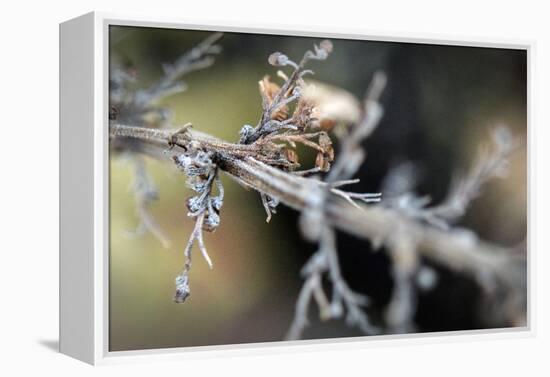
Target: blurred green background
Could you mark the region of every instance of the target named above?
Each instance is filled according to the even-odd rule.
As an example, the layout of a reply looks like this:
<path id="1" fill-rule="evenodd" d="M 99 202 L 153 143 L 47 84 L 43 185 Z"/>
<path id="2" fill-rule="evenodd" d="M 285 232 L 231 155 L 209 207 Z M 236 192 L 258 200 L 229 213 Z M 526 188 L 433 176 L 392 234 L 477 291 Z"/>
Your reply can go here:
<path id="1" fill-rule="evenodd" d="M 172 240 L 172 246 L 167 250 L 150 234 L 136 237 L 128 235 L 138 224 L 132 190 L 133 167 L 123 156 L 112 156 L 110 166 L 110 248 L 109 341 L 111 351 L 156 348 L 277 341 L 282 339 L 291 321 L 300 285 L 299 269 L 316 247 L 302 241 L 296 226 L 298 215 L 282 207 L 268 225 L 258 193 L 247 191 L 223 175 L 226 198 L 221 212 L 222 224 L 215 233 L 205 233 L 205 242 L 215 265 L 211 271 L 196 251 L 191 276 L 192 295 L 185 304 L 173 304 L 174 280 L 184 264 L 183 250 L 194 224 L 186 215 L 185 199 L 192 193 L 185 187 L 185 177 L 170 163 L 146 160 L 147 167 L 159 190 L 160 199 L 152 208 L 152 213 Z M 488 141 L 490 127 L 502 122 L 526 143 L 526 52 L 517 50 L 358 41 L 333 39 L 334 52 L 326 62 L 313 62 L 314 78 L 346 89 L 361 99 L 375 70 L 382 69 L 388 74 L 388 88 L 381 99 L 387 112 L 380 126 L 367 142 L 368 157 L 359 175 L 363 182 L 352 189 L 376 191 L 389 168 L 401 161 L 414 161 L 423 171 L 418 192 L 431 195 L 436 201 L 444 197 L 452 174 L 472 161 L 480 143 Z M 320 39 L 233 33 L 226 33 L 220 42 L 223 51 L 213 66 L 186 76 L 187 91 L 165 99 L 161 105 L 172 110 L 174 127 L 189 122 L 197 129 L 230 141 L 238 141 L 238 132 L 243 124 L 256 125 L 261 113 L 261 102 L 257 83 L 266 73 L 274 77 L 276 70 L 266 62 L 270 52 L 281 51 L 297 60 Z M 460 225 L 472 228 L 488 240 L 511 246 L 522 241 L 526 234 L 526 154 L 524 146 L 514 154 L 508 179 L 490 182 Z M 162 74 L 161 64 L 172 62 L 211 33 L 206 32 L 119 26 L 110 29 L 110 66 L 131 67 L 137 74 L 136 87 L 146 87 Z M 433 292 L 420 299 L 416 320 L 419 331 L 436 331 L 487 327 L 476 301 L 480 295 L 474 283 L 438 266 L 433 266 L 440 275 L 440 282 Z M 374 302 L 370 311 L 374 320 L 379 319 L 392 288 L 388 262 L 383 253 L 372 253 L 368 244 L 341 234 L 339 240 L 342 267 L 353 288 L 370 295 Z M 362 335 L 338 322 L 318 323 L 316 310 L 312 307 L 310 314 L 312 325 L 305 333 L 306 339 Z"/>

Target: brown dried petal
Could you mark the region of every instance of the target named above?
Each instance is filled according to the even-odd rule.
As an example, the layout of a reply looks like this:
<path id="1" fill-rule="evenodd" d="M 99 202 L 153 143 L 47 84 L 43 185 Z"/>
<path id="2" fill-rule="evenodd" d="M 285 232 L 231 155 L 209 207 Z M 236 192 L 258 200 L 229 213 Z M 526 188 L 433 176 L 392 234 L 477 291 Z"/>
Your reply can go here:
<path id="1" fill-rule="evenodd" d="M 277 93 L 280 89 L 280 86 L 270 80 L 270 76 L 266 75 L 260 82 L 259 80 L 259 86 L 260 92 L 265 98 L 269 100 L 270 104 Z"/>
<path id="2" fill-rule="evenodd" d="M 323 132 L 319 136 L 318 142 L 320 147 L 324 150 L 324 153 L 325 157 L 329 162 L 334 160 L 334 151 L 332 143 L 332 141 L 328 135 L 329 134 L 327 134 Z"/>
<path id="3" fill-rule="evenodd" d="M 312 115 L 314 111 L 313 105 L 306 100 L 300 99 L 297 105 L 293 114 L 294 123 L 298 128 L 305 131 L 308 127 L 311 128 L 313 127 L 313 123 L 316 119 Z"/>
<path id="4" fill-rule="evenodd" d="M 266 75 L 259 83 L 259 89 L 262 96 L 269 106 L 272 104 L 274 98 L 280 90 L 280 86 L 270 80 L 270 76 Z M 272 114 L 271 119 L 280 121 L 284 120 L 288 118 L 288 106 L 283 106 L 279 108 Z"/>
<path id="5" fill-rule="evenodd" d="M 330 163 L 324 153 L 320 152 L 316 155 L 315 166 L 319 168 L 321 171 L 326 172 L 330 169 Z"/>
<path id="6" fill-rule="evenodd" d="M 324 149 L 330 147 L 332 147 L 332 141 L 326 132 L 322 132 L 319 134 L 318 143 L 319 141 L 319 146 Z"/>
<path id="7" fill-rule="evenodd" d="M 329 162 L 334 160 L 334 150 L 331 145 L 331 147 L 327 148 L 326 151 L 325 151 Z"/>
<path id="8" fill-rule="evenodd" d="M 330 131 L 335 127 L 336 123 L 337 122 L 331 119 L 326 118 L 321 120 L 316 124 L 318 124 L 318 128 L 324 131 Z"/>
<path id="9" fill-rule="evenodd" d="M 299 162 L 299 158 L 298 155 L 294 149 L 290 149 L 288 148 L 284 150 L 284 151 L 286 159 L 291 163 L 294 164 Z"/>
<path id="10" fill-rule="evenodd" d="M 207 232 L 213 232 L 215 231 L 217 227 L 211 226 L 213 225 L 208 224 L 204 223 L 206 224 L 203 224 L 202 229 L 203 230 Z"/>

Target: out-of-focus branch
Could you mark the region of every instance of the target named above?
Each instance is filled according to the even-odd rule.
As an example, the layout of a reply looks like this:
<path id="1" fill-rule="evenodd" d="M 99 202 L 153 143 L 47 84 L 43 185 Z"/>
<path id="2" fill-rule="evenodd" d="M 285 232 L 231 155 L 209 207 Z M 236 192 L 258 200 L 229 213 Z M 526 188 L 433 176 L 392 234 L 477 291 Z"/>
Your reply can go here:
<path id="1" fill-rule="evenodd" d="M 494 177 L 504 176 L 507 168 L 509 157 L 516 146 L 512 136 L 507 128 L 500 126 L 493 130 L 493 144 L 482 146 L 476 161 L 467 173 L 460 176 L 456 176 L 453 181 L 447 198 L 443 203 L 429 210 L 436 217 L 451 222 L 463 216 L 470 202 L 478 196 L 484 183 Z"/>
<path id="2" fill-rule="evenodd" d="M 221 32 L 210 35 L 192 49 L 182 54 L 174 63 L 163 65 L 164 73 L 151 85 L 144 89 L 132 90 L 128 84 L 136 80 L 135 72 L 125 70 L 121 68 L 114 68 L 110 75 L 110 109 L 109 116 L 111 124 L 128 122 L 148 132 L 144 132 L 134 129 L 135 134 L 133 138 L 120 137 L 112 140 L 111 149 L 116 152 L 123 151 L 135 165 L 134 191 L 136 200 L 136 212 L 140 222 L 136 234 L 148 231 L 161 241 L 166 248 L 170 246 L 169 239 L 149 211 L 149 206 L 158 196 L 155 186 L 144 167 L 141 157 L 135 153 L 159 153 L 158 149 L 154 145 L 154 139 L 162 138 L 162 131 L 159 129 L 167 124 L 170 112 L 169 110 L 158 106 L 158 101 L 165 97 L 185 90 L 186 84 L 180 79 L 189 72 L 209 67 L 214 61 L 213 56 L 221 51 L 221 47 L 216 44 L 222 36 Z M 147 138 L 150 132 L 156 135 L 146 143 L 140 142 L 136 137 Z M 120 129 L 121 137 L 126 130 Z"/>
<path id="3" fill-rule="evenodd" d="M 158 199 L 158 191 L 147 171 L 144 165 L 143 157 L 139 155 L 133 154 L 129 157 L 135 166 L 133 189 L 135 197 L 137 214 L 140 221 L 140 223 L 137 228 L 135 234 L 139 235 L 147 231 L 151 232 L 162 244 L 166 248 L 170 247 L 171 243 L 169 238 L 154 218 L 150 212 L 150 205 Z"/>
<path id="4" fill-rule="evenodd" d="M 492 277 L 501 282 L 508 284 L 515 276 L 510 274 L 515 267 L 510 262 L 508 249 L 479 240 L 474 233 L 464 230 L 452 230 L 446 231 L 406 216 L 397 209 L 358 204 L 360 208 L 350 204 L 337 195 L 329 192 L 326 208 L 326 218 L 333 227 L 345 232 L 376 243 L 380 243 L 388 239 L 398 230 L 406 232 L 415 239 L 420 254 L 455 271 L 461 271 L 477 279 L 483 280 L 487 277 Z M 246 151 L 251 155 L 241 159 L 242 145 L 222 141 L 212 136 L 191 130 L 183 134 L 176 134 L 172 131 L 147 129 L 118 125 L 110 125 L 110 138 L 132 138 L 150 147 L 144 153 L 155 156 L 165 156 L 167 160 L 171 160 L 192 143 L 198 143 L 216 154 L 218 167 L 239 183 L 269 196 L 278 198 L 280 202 L 298 211 L 303 211 L 315 204 L 323 188 L 320 182 L 285 172 L 261 162 L 257 159 L 261 152 L 252 148 Z"/>
<path id="5" fill-rule="evenodd" d="M 214 59 L 211 55 L 217 54 L 221 51 L 221 47 L 215 43 L 224 35 L 221 33 L 213 33 L 189 51 L 182 55 L 172 64 L 163 64 L 164 75 L 152 85 L 149 88 L 137 91 L 135 100 L 137 107 L 144 108 L 165 97 L 171 95 L 184 91 L 186 87 L 185 83 L 178 81 L 181 77 L 191 72 L 209 67 L 214 63 Z"/>

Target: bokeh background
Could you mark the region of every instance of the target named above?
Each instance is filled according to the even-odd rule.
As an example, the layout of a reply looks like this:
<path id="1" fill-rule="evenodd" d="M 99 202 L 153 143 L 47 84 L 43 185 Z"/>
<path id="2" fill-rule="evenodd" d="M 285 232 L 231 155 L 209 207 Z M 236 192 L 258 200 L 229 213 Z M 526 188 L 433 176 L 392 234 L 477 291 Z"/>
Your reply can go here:
<path id="1" fill-rule="evenodd" d="M 109 341 L 110 351 L 277 341 L 283 338 L 290 324 L 301 283 L 298 271 L 316 247 L 301 240 L 297 227 L 298 214 L 281 206 L 270 223 L 266 224 L 264 211 L 258 194 L 244 189 L 223 175 L 226 192 L 221 225 L 215 233 L 205 233 L 205 242 L 214 263 L 213 271 L 197 255 L 190 275 L 192 294 L 185 304 L 173 304 L 174 280 L 184 264 L 183 250 L 194 223 L 186 216 L 185 199 L 191 194 L 185 186 L 185 178 L 172 164 L 148 159 L 146 165 L 159 190 L 160 198 L 151 211 L 171 239 L 173 245 L 166 250 L 150 233 L 135 238 L 130 232 L 138 226 L 132 189 L 133 167 L 124 156 L 112 155 L 110 165 L 110 244 Z M 359 175 L 363 182 L 351 188 L 360 191 L 377 191 L 390 167 L 411 160 L 419 169 L 419 193 L 429 195 L 436 201 L 443 199 L 453 174 L 473 162 L 479 145 L 489 139 L 490 128 L 504 123 L 526 144 L 527 52 L 519 50 L 332 39 L 335 51 L 326 62 L 312 62 L 315 79 L 344 88 L 359 98 L 363 96 L 374 71 L 381 69 L 388 74 L 388 86 L 382 98 L 386 113 L 379 127 L 365 144 L 368 156 Z M 220 43 L 224 49 L 213 66 L 185 77 L 189 90 L 163 100 L 162 105 L 171 110 L 174 127 L 191 121 L 196 129 L 235 142 L 242 124 L 256 124 L 261 114 L 261 101 L 256 83 L 266 74 L 275 77 L 275 69 L 266 62 L 273 51 L 281 51 L 297 60 L 320 39 L 236 33 L 226 33 Z M 482 238 L 507 246 L 519 244 L 525 239 L 527 204 L 526 151 L 524 145 L 514 154 L 507 179 L 492 180 L 458 225 L 473 229 Z M 110 67 L 121 66 L 136 71 L 136 87 L 149 85 L 162 74 L 161 64 L 172 61 L 210 34 L 206 32 L 119 26 L 110 29 Z M 420 294 L 415 321 L 419 332 L 486 328 L 490 326 L 509 326 L 487 322 L 485 308 L 480 304 L 481 292 L 473 281 L 431 263 L 437 274 L 437 284 L 432 290 Z M 389 261 L 383 252 L 372 252 L 368 243 L 340 233 L 338 240 L 343 273 L 353 289 L 369 295 L 373 302 L 368 311 L 374 322 L 379 322 L 390 296 L 392 285 Z M 311 325 L 305 332 L 305 338 L 330 338 L 364 335 L 340 322 L 319 322 L 314 306 L 310 312 Z"/>

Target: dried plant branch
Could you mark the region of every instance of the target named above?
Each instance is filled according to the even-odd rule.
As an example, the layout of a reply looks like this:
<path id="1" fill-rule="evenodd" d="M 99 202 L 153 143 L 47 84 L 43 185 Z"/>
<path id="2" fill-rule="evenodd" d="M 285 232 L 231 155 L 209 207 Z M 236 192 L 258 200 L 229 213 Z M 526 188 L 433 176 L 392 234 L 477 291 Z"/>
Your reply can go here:
<path id="1" fill-rule="evenodd" d="M 480 240 L 471 232 L 463 230 L 445 230 L 420 222 L 414 217 L 404 216 L 401 210 L 379 206 L 369 206 L 359 205 L 360 209 L 344 200 L 329 191 L 325 204 L 324 219 L 331 227 L 371 241 L 375 245 L 381 245 L 395 237 L 395 229 L 399 229 L 416 241 L 416 252 L 423 256 L 452 270 L 462 272 L 470 276 L 483 285 L 490 284 L 499 284 L 516 293 L 518 289 L 518 279 L 523 279 L 521 272 L 524 266 L 520 260 L 510 258 L 507 249 L 486 243 Z M 276 198 L 282 203 L 301 212 L 307 216 L 314 216 L 312 209 L 326 191 L 318 181 L 293 175 L 259 161 L 252 157 L 238 158 L 228 152 L 230 143 L 213 142 L 209 137 L 203 146 L 213 147 L 220 144 L 224 146 L 217 154 L 218 158 L 217 167 L 241 184 L 264 194 Z M 129 126 L 111 126 L 111 135 L 121 134 L 141 137 L 146 134 L 145 140 L 165 152 L 172 135 L 169 131 L 158 132 L 146 131 L 133 132 Z M 194 139 L 195 130 L 184 137 L 179 134 L 177 144 L 183 146 L 190 143 L 204 141 L 202 133 Z M 171 150 L 165 154 L 176 156 L 178 152 Z"/>
<path id="2" fill-rule="evenodd" d="M 351 128 L 349 134 L 341 136 L 341 146 L 340 157 L 335 165 L 331 170 L 327 178 L 327 182 L 351 178 L 359 168 L 365 157 L 365 153 L 360 143 L 369 136 L 378 125 L 383 114 L 383 109 L 379 102 L 379 98 L 386 84 L 387 79 L 385 74 L 381 72 L 377 72 L 374 76 L 365 99 L 362 118 L 356 127 Z"/>
<path id="3" fill-rule="evenodd" d="M 456 271 L 460 271 L 472 277 L 483 285 L 498 284 L 518 295 L 518 280 L 523 278 L 520 273 L 524 266 L 520 261 L 510 258 L 506 249 L 480 241 L 472 232 L 461 230 L 445 230 L 418 222 L 414 217 L 404 216 L 401 211 L 380 206 L 368 207 L 360 205 L 360 210 L 335 194 L 330 193 L 326 203 L 324 219 L 331 226 L 359 237 L 367 239 L 377 245 L 381 245 L 395 237 L 395 229 L 400 229 L 411 237 L 416 240 L 416 253 Z M 304 213 L 315 213 L 311 209 L 323 191 L 322 186 L 316 181 L 284 172 L 250 157 L 239 159 L 224 153 L 219 153 L 218 166 L 238 182 L 271 197 L 276 197 L 280 202 Z M 163 138 L 154 140 L 166 150 L 170 136 L 168 132 Z M 402 297 L 401 293 L 394 297 Z M 111 129 L 116 132 L 116 126 Z M 141 135 L 141 132 L 131 134 Z"/>
<path id="4" fill-rule="evenodd" d="M 191 72 L 209 67 L 214 63 L 213 55 L 221 53 L 221 47 L 215 43 L 224 35 L 221 33 L 213 33 L 195 47 L 180 57 L 172 64 L 163 64 L 164 75 L 149 88 L 137 91 L 135 100 L 137 107 L 141 107 L 145 108 L 165 97 L 184 91 L 186 87 L 185 83 L 178 81 L 181 77 Z"/>
<path id="5" fill-rule="evenodd" d="M 492 130 L 492 145 L 482 145 L 477 160 L 466 174 L 456 175 L 452 182 L 448 195 L 442 203 L 430 207 L 431 201 L 430 197 L 419 197 L 412 191 L 411 182 L 405 183 L 412 180 L 411 173 L 412 165 L 399 167 L 397 172 L 391 172 L 388 181 L 393 181 L 394 186 L 399 179 L 406 187 L 398 189 L 399 193 L 390 197 L 386 204 L 400 210 L 408 216 L 413 217 L 442 229 L 447 229 L 457 220 L 464 215 L 470 202 L 480 194 L 481 188 L 486 182 L 495 177 L 505 176 L 509 158 L 516 147 L 516 143 L 507 128 L 501 126 Z M 389 191 L 394 191 L 389 187 Z"/>
<path id="6" fill-rule="evenodd" d="M 415 313 L 416 297 L 414 287 L 414 277 L 419 265 L 419 256 L 416 250 L 416 241 L 407 232 L 403 232 L 388 242 L 389 250 L 389 254 L 392 261 L 392 272 L 395 286 L 393 290 L 391 299 L 386 311 L 386 321 L 389 328 L 392 333 L 406 333 L 414 330 L 413 317 Z"/>
<path id="7" fill-rule="evenodd" d="M 214 32 L 191 50 L 183 54 L 172 64 L 163 65 L 164 73 L 151 87 L 134 92 L 128 89 L 128 85 L 135 81 L 135 75 L 130 72 L 120 69 L 114 69 L 110 77 L 110 111 L 109 118 L 112 123 L 128 122 L 140 126 L 149 131 L 160 131 L 160 128 L 165 126 L 169 116 L 169 110 L 153 106 L 163 98 L 185 90 L 186 86 L 180 79 L 185 75 L 193 71 L 205 68 L 213 64 L 213 56 L 221 52 L 221 47 L 216 44 L 224 34 Z M 111 148 L 115 151 L 125 151 L 136 164 L 134 189 L 136 198 L 136 209 L 140 222 L 136 234 L 140 234 L 146 230 L 152 233 L 166 247 L 170 247 L 171 243 L 164 231 L 149 213 L 149 206 L 158 196 L 156 188 L 144 168 L 142 158 L 135 153 L 143 153 L 145 149 L 151 149 L 150 145 L 146 145 L 142 142 L 137 143 L 131 142 L 135 138 L 122 138 L 112 139 Z M 147 133 L 142 133 L 141 137 L 147 137 Z M 141 132 L 134 129 L 132 132 Z M 162 132 L 155 136 L 161 136 Z"/>
<path id="8" fill-rule="evenodd" d="M 241 131 L 241 138 L 240 142 L 243 144 L 250 144 L 265 136 L 282 130 L 289 129 L 298 130 L 300 126 L 298 123 L 300 117 L 295 117 L 285 120 L 279 120 L 281 113 L 285 113 L 287 105 L 300 98 L 303 88 L 303 77 L 312 71 L 305 69 L 306 63 L 311 60 L 325 60 L 332 51 L 333 47 L 331 41 L 325 40 L 318 45 L 314 45 L 314 51 L 307 51 L 301 60 L 298 64 L 289 59 L 287 56 L 279 52 L 272 53 L 268 59 L 271 65 L 280 67 L 289 66 L 293 68 L 292 74 L 288 77 L 282 74 L 285 81 L 280 88 L 265 78 L 260 84 L 262 98 L 263 114 L 258 124 L 254 129 L 250 126 L 245 126 Z"/>
<path id="9" fill-rule="evenodd" d="M 358 209 L 336 196 L 329 195 L 327 206 L 327 220 L 338 229 L 368 240 L 387 239 L 395 227 L 400 226 L 415 234 L 421 235 L 419 243 L 423 253 L 452 269 L 462 270 L 474 274 L 487 267 L 490 271 L 501 265 L 507 249 L 481 242 L 474 235 L 464 231 L 445 231 L 426 224 L 419 223 L 416 219 L 405 216 L 398 210 L 379 206 L 372 207 L 360 205 Z M 218 167 L 239 183 L 247 187 L 279 199 L 282 203 L 298 211 L 303 211 L 316 200 L 316 191 L 321 189 L 322 185 L 317 181 L 292 174 L 268 165 L 254 158 L 258 152 L 251 148 L 251 156 L 239 158 L 241 145 L 220 141 L 212 142 L 213 137 L 204 138 L 204 134 L 189 130 L 185 136 L 177 135 L 177 145 L 181 148 L 195 141 L 205 148 L 218 152 Z M 111 125 L 110 130 L 111 137 L 135 138 L 152 147 L 143 152 L 155 157 L 162 156 L 168 159 L 178 155 L 178 150 L 167 150 L 174 132 L 167 130 L 152 130 L 120 125 Z M 231 145 L 236 145 L 236 154 L 230 153 Z M 437 251 L 438 247 L 447 250 Z M 223 147 L 217 149 L 218 144 Z"/>
<path id="10" fill-rule="evenodd" d="M 317 191 L 318 199 L 302 212 L 301 221 L 301 228 L 303 235 L 311 241 L 319 242 L 319 259 L 324 261 L 333 285 L 333 291 L 331 307 L 333 310 L 329 312 L 328 317 L 332 319 L 341 317 L 345 310 L 347 314 L 346 321 L 349 325 L 356 325 L 364 332 L 368 334 L 379 333 L 379 329 L 371 325 L 368 316 L 360 307 L 368 304 L 368 298 L 357 294 L 349 288 L 340 271 L 336 247 L 335 232 L 327 218 L 326 206 L 330 195 L 334 195 L 342 198 L 357 209 L 362 208 L 352 199 L 356 198 L 368 202 L 376 202 L 380 200 L 381 193 L 367 194 L 349 193 L 335 188 L 343 185 L 357 182 L 359 180 L 350 180 L 351 176 L 356 173 L 363 161 L 365 156 L 360 144 L 377 126 L 382 114 L 382 109 L 378 101 L 380 95 L 386 82 L 385 75 L 377 73 L 367 93 L 363 118 L 341 141 L 341 154 L 326 178 L 326 183 L 321 190 Z M 307 321 L 300 317 L 308 314 L 303 311 L 296 311 L 295 317 L 288 336 L 289 339 L 296 339 L 301 336 Z M 299 300 L 307 300 L 308 290 L 303 289 Z M 326 317 L 321 307 L 321 318 Z M 297 307 L 303 306 L 298 302 Z"/>
<path id="11" fill-rule="evenodd" d="M 456 177 L 451 185 L 451 189 L 447 198 L 443 203 L 430 209 L 432 215 L 448 222 L 453 221 L 463 216 L 470 202 L 479 195 L 482 185 L 494 177 L 501 177 L 505 175 L 509 157 L 515 148 L 515 144 L 512 136 L 507 128 L 500 126 L 492 131 L 493 145 L 485 146 L 481 148 L 476 162 L 466 175 Z"/>
<path id="12" fill-rule="evenodd" d="M 184 253 L 186 261 L 183 271 L 176 282 L 176 294 L 173 300 L 178 303 L 183 303 L 190 294 L 188 278 L 191 264 L 191 249 L 196 239 L 201 254 L 212 270 L 213 264 L 204 244 L 202 230 L 213 232 L 219 226 L 220 222 L 219 212 L 223 204 L 224 190 L 218 175 L 218 170 L 214 161 L 212 152 L 205 150 L 195 143 L 190 143 L 185 152 L 173 157 L 174 163 L 187 175 L 187 185 L 198 194 L 187 199 L 187 206 L 189 210 L 188 217 L 195 218 L 195 226 Z M 212 195 L 214 185 L 218 191 L 218 196 Z M 175 134 L 182 134 L 181 130 Z"/>
<path id="13" fill-rule="evenodd" d="M 135 166 L 135 171 L 133 189 L 135 194 L 136 208 L 137 214 L 140 220 L 140 223 L 137 228 L 135 234 L 139 235 L 147 231 L 151 232 L 162 244 L 165 248 L 169 248 L 171 245 L 171 241 L 149 211 L 149 209 L 152 203 L 158 200 L 158 191 L 148 174 L 145 168 L 142 156 L 134 154 L 130 157 Z"/>
<path id="14" fill-rule="evenodd" d="M 183 271 L 176 280 L 175 302 L 183 302 L 189 295 L 189 273 L 191 265 L 191 248 L 196 241 L 209 266 L 211 261 L 204 246 L 202 230 L 216 230 L 223 201 L 223 188 L 219 180 L 219 171 L 223 171 L 240 184 L 258 192 L 269 222 L 279 202 L 300 212 L 300 229 L 305 238 L 318 244 L 318 249 L 302 269 L 304 283 L 297 301 L 295 317 L 287 336 L 290 340 L 300 338 L 308 323 L 308 313 L 311 302 L 318 304 L 320 320 L 336 319 L 345 315 L 347 323 L 354 325 L 367 334 L 379 333 L 385 325 L 390 332 L 407 332 L 414 328 L 413 319 L 416 305 L 415 280 L 424 270 L 419 260 L 425 258 L 470 276 L 489 292 L 496 285 L 508 294 L 508 309 L 517 316 L 525 274 L 525 261 L 514 257 L 504 248 L 481 241 L 473 232 L 451 227 L 450 223 L 465 212 L 468 204 L 478 193 L 482 184 L 503 169 L 509 155 L 511 137 L 497 130 L 496 149 L 482 156 L 466 176 L 454 184 L 448 199 L 439 206 L 428 207 L 429 200 L 417 197 L 407 187 L 382 205 L 365 205 L 381 201 L 381 193 L 356 193 L 340 189 L 344 185 L 357 182 L 353 177 L 364 162 L 365 154 L 362 143 L 376 128 L 383 114 L 380 96 L 387 80 L 383 73 L 375 74 L 364 101 L 358 123 L 339 131 L 339 153 L 336 159 L 329 134 L 319 126 L 325 122 L 318 118 L 318 105 L 303 95 L 305 84 L 302 76 L 312 72 L 304 68 L 307 60 L 325 60 L 333 49 L 330 42 L 324 41 L 305 54 L 300 63 L 295 63 L 282 53 L 274 53 L 268 58 L 271 65 L 293 67 L 291 75 L 278 74 L 285 81 L 279 86 L 266 77 L 259 83 L 263 112 L 257 127 L 245 125 L 241 130 L 239 143 L 230 143 L 191 129 L 188 124 L 177 131 L 111 122 L 110 133 L 112 146 L 169 160 L 187 175 L 187 185 L 197 194 L 188 199 L 189 216 L 195 219 L 195 226 L 184 252 L 186 259 Z M 336 245 L 336 231 L 342 231 L 370 241 L 374 247 L 384 247 L 392 262 L 395 285 L 383 325 L 373 326 L 365 309 L 370 299 L 354 292 L 348 285 L 340 270 Z M 301 170 L 295 149 L 298 142 L 318 152 L 315 167 Z M 331 282 L 329 292 L 324 292 L 323 278 Z M 328 171 L 323 179 L 306 176 Z"/>

